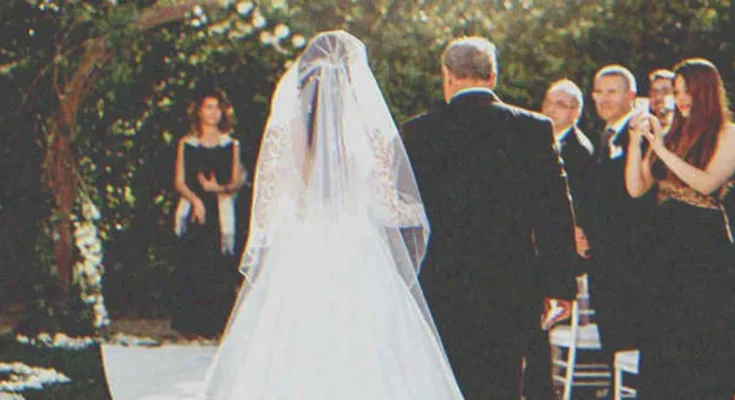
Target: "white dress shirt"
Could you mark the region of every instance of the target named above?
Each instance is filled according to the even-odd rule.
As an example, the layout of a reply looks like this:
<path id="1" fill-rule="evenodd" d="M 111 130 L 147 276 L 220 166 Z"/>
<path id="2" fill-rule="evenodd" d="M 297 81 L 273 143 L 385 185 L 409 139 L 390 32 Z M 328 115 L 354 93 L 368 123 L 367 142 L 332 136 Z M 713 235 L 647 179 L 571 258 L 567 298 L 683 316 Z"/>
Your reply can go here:
<path id="1" fill-rule="evenodd" d="M 623 155 L 624 149 L 620 146 L 614 144 L 617 139 L 621 133 L 622 129 L 627 123 L 633 115 L 633 110 L 632 110 L 619 119 L 605 127 L 605 131 L 612 128 L 615 132 L 609 139 L 608 143 L 609 153 L 609 159 L 617 159 Z"/>

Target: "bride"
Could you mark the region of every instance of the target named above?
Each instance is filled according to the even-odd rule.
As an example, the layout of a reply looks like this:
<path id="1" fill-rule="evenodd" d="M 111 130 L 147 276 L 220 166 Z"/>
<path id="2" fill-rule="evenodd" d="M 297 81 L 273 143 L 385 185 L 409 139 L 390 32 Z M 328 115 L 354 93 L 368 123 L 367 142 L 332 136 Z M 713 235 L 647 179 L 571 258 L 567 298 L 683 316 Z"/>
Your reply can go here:
<path id="1" fill-rule="evenodd" d="M 438 400 L 462 398 L 421 291 L 417 277 L 429 234 L 429 225 L 401 139 L 369 66 L 364 44 L 345 31 L 330 31 L 317 35 L 281 79 L 272 100 L 271 111 L 259 153 L 248 242 L 240 267 L 247 279 L 232 312 L 226 331 L 206 378 L 206 399 L 283 399 L 356 400 L 363 399 Z"/>

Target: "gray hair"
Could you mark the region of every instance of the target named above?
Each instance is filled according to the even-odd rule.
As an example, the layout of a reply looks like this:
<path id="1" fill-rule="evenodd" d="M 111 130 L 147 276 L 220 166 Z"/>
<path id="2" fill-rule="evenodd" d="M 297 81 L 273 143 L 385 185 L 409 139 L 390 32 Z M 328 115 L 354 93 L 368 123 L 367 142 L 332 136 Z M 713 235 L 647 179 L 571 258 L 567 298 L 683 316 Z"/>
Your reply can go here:
<path id="1" fill-rule="evenodd" d="M 658 79 L 664 79 L 673 81 L 675 77 L 675 75 L 673 71 L 666 69 L 661 68 L 663 69 L 657 69 L 650 73 L 649 76 L 649 81 L 652 82 Z"/>
<path id="2" fill-rule="evenodd" d="M 605 76 L 617 76 L 622 78 L 626 86 L 626 88 L 634 93 L 637 93 L 637 85 L 636 80 L 634 76 L 630 70 L 623 66 L 616 64 L 605 66 L 596 73 L 594 80 L 596 81 L 601 78 Z"/>
<path id="3" fill-rule="evenodd" d="M 485 38 L 477 36 L 456 38 L 448 44 L 442 55 L 442 64 L 455 76 L 460 79 L 481 79 L 486 80 L 493 76 L 497 76 L 497 68 L 496 49 L 495 45 Z"/>
<path id="4" fill-rule="evenodd" d="M 547 92 L 548 93 L 556 92 L 557 91 L 561 91 L 569 95 L 573 98 L 576 103 L 580 116 L 584 106 L 584 101 L 582 92 L 580 88 L 572 81 L 568 79 L 561 79 L 552 83 Z"/>

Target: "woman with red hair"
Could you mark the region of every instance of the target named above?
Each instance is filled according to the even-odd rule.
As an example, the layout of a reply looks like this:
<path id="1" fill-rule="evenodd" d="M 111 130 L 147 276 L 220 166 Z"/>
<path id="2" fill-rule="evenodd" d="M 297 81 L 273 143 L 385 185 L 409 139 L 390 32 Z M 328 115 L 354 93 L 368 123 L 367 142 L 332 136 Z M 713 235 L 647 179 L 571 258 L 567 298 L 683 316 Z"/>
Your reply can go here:
<path id="1" fill-rule="evenodd" d="M 641 276 L 649 288 L 649 303 L 640 305 L 649 309 L 650 315 L 645 329 L 648 340 L 641 344 L 641 398 L 692 399 L 732 399 L 735 392 L 733 376 L 735 353 L 735 273 L 731 230 L 721 201 L 732 182 L 735 171 L 735 126 L 732 122 L 723 83 L 717 68 L 707 60 L 697 58 L 684 60 L 675 67 L 674 89 L 676 106 L 673 122 L 668 133 L 664 133 L 655 117 L 639 114 L 632 122 L 626 173 L 626 185 L 630 196 L 640 197 L 653 188 L 657 190 L 658 203 L 649 240 L 650 249 L 649 260 Z"/>

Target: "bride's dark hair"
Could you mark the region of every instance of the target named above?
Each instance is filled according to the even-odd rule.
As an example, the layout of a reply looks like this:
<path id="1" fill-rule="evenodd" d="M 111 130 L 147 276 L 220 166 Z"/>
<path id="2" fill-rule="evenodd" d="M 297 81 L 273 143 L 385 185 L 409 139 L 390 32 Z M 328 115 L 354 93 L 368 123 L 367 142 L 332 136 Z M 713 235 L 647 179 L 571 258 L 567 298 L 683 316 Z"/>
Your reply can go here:
<path id="1" fill-rule="evenodd" d="M 319 77 L 322 73 L 322 69 L 338 66 L 345 66 L 349 77 L 348 55 L 345 44 L 341 44 L 341 37 L 336 32 L 326 32 L 316 36 L 311 40 L 298 60 L 298 85 L 302 100 L 302 107 L 308 120 L 307 127 L 307 147 L 312 148 L 314 139 L 315 109 L 317 103 L 320 84 Z"/>

